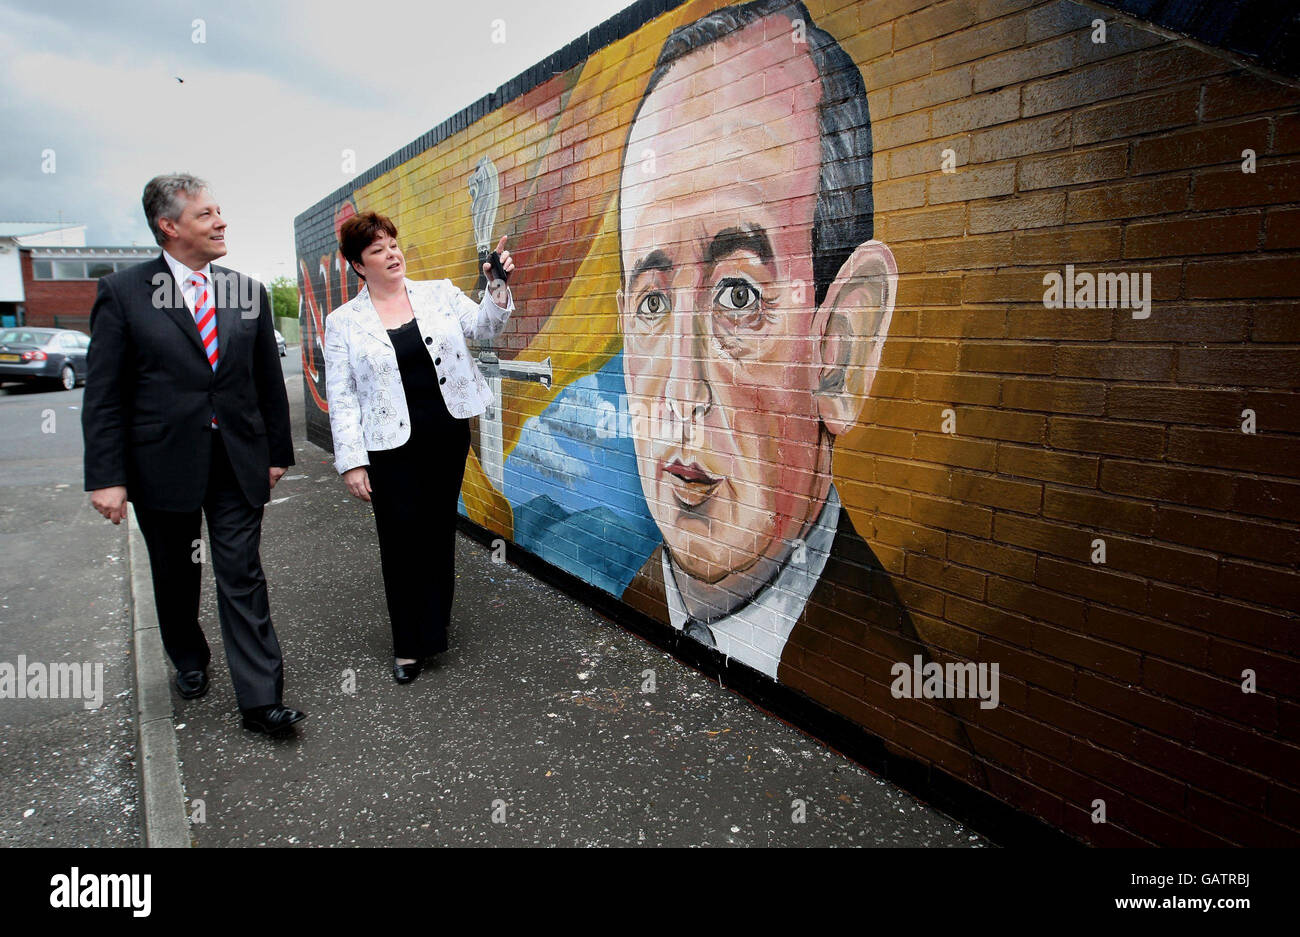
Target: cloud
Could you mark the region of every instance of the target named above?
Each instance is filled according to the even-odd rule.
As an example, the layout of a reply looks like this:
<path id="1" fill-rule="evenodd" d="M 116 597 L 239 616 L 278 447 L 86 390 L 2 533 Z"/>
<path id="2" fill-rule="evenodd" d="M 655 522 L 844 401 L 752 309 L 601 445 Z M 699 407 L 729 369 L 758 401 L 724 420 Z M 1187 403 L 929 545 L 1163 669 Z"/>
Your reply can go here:
<path id="1" fill-rule="evenodd" d="M 598 390 L 596 374 L 583 376 L 565 388 L 544 413 L 527 421 L 510 458 L 533 466 L 544 476 L 572 486 L 573 480 L 589 478 L 588 460 L 594 462 L 597 457 L 595 449 L 607 445 L 604 441 L 615 435 L 617 416 L 617 399 Z M 560 445 L 559 438 L 583 445 L 587 460 L 569 455 Z"/>
<path id="2" fill-rule="evenodd" d="M 191 171 L 210 180 L 230 227 L 230 266 L 268 279 L 293 273 L 293 217 L 349 180 L 342 170 L 342 150 L 353 149 L 361 172 L 617 11 L 626 0 L 576 0 L 558 18 L 548 4 L 501 0 L 489 10 L 475 5 L 412 3 L 368 7 L 354 3 L 197 3 L 182 10 L 163 0 L 118 4 L 72 0 L 33 11 L 0 1 L 0 77 L 7 94 L 0 106 L 0 220 L 59 220 L 87 224 L 88 244 L 153 244 L 138 203 L 144 183 L 157 172 Z M 41 172 L 42 150 L 56 150 L 56 173 Z M 506 44 L 490 42 L 494 19 L 506 21 Z M 192 20 L 203 17 L 207 42 L 192 43 Z"/>
<path id="3" fill-rule="evenodd" d="M 575 481 L 587 478 L 589 474 L 586 464 L 563 451 L 551 428 L 534 417 L 526 422 L 519 439 L 510 456 L 510 462 L 531 466 L 542 476 L 573 487 Z"/>
<path id="4" fill-rule="evenodd" d="M 564 391 L 541 416 L 548 430 L 561 433 L 571 439 L 593 446 L 602 444 L 602 440 L 610 438 L 616 431 L 618 401 L 598 390 L 595 375 L 586 375 L 569 385 Z"/>

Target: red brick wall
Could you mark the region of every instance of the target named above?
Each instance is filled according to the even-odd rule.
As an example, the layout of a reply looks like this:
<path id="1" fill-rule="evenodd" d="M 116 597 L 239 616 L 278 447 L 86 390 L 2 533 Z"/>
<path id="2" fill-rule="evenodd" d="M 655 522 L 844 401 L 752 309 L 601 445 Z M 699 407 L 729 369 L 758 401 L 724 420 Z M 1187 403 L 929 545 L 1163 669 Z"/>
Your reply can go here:
<path id="1" fill-rule="evenodd" d="M 1300 845 L 1300 142 L 1300 92 L 1295 83 L 1103 8 L 1059 0 L 833 0 L 808 4 L 815 24 L 835 37 L 861 70 L 871 108 L 876 238 L 891 247 L 899 269 L 897 302 L 877 379 L 858 425 L 835 442 L 834 479 L 851 517 L 907 611 L 914 635 L 889 624 L 868 595 L 869 563 L 859 551 L 832 561 L 847 578 L 828 593 L 804 642 L 782 659 L 782 681 L 882 736 L 891 752 L 936 767 L 1087 842 L 1102 845 Z M 414 277 L 450 277 L 469 290 L 475 270 L 465 184 L 479 157 L 490 154 L 502 171 L 502 215 L 526 269 L 515 288 L 520 311 L 497 346 L 503 357 L 553 358 L 555 387 L 505 385 L 507 455 L 523 424 L 621 347 L 614 295 L 620 284 L 605 214 L 619 185 L 628 126 L 665 33 L 723 4 L 695 1 L 657 18 L 587 62 L 537 87 L 298 220 L 309 387 L 323 394 L 318 321 L 350 292 L 345 276 L 331 298 L 339 212 L 374 208 L 398 218 Z M 966 699 L 944 707 L 893 697 L 882 667 L 915 651 L 938 661 L 998 662 L 1001 705 L 987 710 Z M 1046 309 L 1044 275 L 1076 271 L 1151 274 L 1154 299 L 1148 319 L 1121 309 Z M 510 538 L 520 521 L 471 456 L 464 495 L 472 518 Z M 1106 20 L 1106 42 L 1092 41 L 1093 19 Z M 1242 432 L 1244 410 L 1255 412 L 1255 433 Z M 578 316 L 569 333 L 547 317 Z M 1242 172 L 1245 149 L 1255 151 L 1255 172 Z M 1243 693 L 1244 671 L 1253 671 L 1257 692 Z M 1105 541 L 1105 563 L 1094 562 L 1094 540 Z M 752 76 L 780 87 L 784 72 Z M 943 431 L 944 410 L 955 415 L 955 434 Z"/>
<path id="2" fill-rule="evenodd" d="M 1223 53 L 1167 37 L 1102 9 L 1069 3 L 957 2 L 908 13 L 922 3 L 857 4 L 858 27 L 880 38 L 882 70 L 864 65 L 875 120 L 878 236 L 892 246 L 903 274 L 888 363 L 896 374 L 862 442 L 900 521 L 881 531 L 893 569 L 930 600 L 948 648 L 959 657 L 1000 661 L 1016 693 L 994 715 L 974 713 L 994 792 L 1092 843 L 1297 844 L 1300 825 L 1300 637 L 1294 612 L 1300 605 L 1300 486 L 1295 482 L 1300 454 L 1300 261 L 1300 95 L 1293 83 L 1245 70 Z M 1082 270 L 1151 272 L 1156 303 L 1145 321 L 1114 310 L 1045 310 L 1043 275 L 1068 263 Z M 936 435 L 934 409 L 957 409 L 958 436 Z M 958 173 L 935 174 L 936 149 L 958 153 Z M 1100 16 L 1109 24 L 1106 44 L 1093 44 L 1089 23 Z M 1093 799 L 1107 801 L 1108 824 L 1090 822 Z M 1094 537 L 1107 543 L 1106 565 L 1089 562 Z M 1260 421 L 1254 436 L 1240 431 L 1248 407 Z M 1241 692 L 1246 669 L 1258 674 L 1258 693 Z M 1245 148 L 1257 153 L 1255 174 L 1241 171 Z"/>
<path id="3" fill-rule="evenodd" d="M 24 283 L 26 315 L 25 324 L 33 326 L 56 326 L 55 315 L 58 327 L 78 329 L 89 333 L 89 317 L 98 288 L 96 280 L 37 280 L 33 278 L 31 252 L 25 250 L 21 252 L 22 274 Z"/>

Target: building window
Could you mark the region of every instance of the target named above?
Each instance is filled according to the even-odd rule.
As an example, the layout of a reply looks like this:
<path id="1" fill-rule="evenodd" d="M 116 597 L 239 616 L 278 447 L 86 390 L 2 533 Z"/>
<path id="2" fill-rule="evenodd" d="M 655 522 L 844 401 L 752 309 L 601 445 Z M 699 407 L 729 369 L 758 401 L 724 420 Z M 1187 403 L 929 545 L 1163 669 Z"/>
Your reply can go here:
<path id="1" fill-rule="evenodd" d="M 150 257 L 141 256 L 134 259 L 122 261 L 104 260 L 74 260 L 32 259 L 32 277 L 37 280 L 72 280 L 97 279 L 135 266 Z"/>
<path id="2" fill-rule="evenodd" d="M 61 280 L 86 279 L 86 265 L 84 261 L 53 261 L 53 279 Z"/>

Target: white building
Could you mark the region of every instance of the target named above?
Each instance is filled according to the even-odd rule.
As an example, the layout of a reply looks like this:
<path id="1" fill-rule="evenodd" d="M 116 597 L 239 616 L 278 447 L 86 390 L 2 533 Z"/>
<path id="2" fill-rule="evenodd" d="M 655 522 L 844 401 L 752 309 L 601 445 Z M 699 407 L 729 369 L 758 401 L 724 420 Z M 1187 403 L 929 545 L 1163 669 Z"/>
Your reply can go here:
<path id="1" fill-rule="evenodd" d="M 21 311 L 26 299 L 19 249 L 36 246 L 85 247 L 86 226 L 78 224 L 62 224 L 54 222 L 0 222 L 0 324 L 10 324 Z"/>

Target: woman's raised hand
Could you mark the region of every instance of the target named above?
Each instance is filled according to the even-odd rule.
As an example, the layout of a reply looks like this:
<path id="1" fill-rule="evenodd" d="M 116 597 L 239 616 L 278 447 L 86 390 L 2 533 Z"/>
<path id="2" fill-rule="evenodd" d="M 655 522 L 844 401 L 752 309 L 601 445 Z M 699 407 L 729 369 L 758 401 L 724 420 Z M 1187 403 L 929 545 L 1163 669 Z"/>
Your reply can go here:
<path id="1" fill-rule="evenodd" d="M 509 251 L 505 250 L 505 246 L 507 242 L 507 236 L 503 235 L 500 240 L 496 248 L 502 268 L 509 274 L 516 268 L 512 257 Z M 490 263 L 484 263 L 483 268 L 483 273 L 486 280 L 490 284 L 496 279 Z"/>
<path id="2" fill-rule="evenodd" d="M 371 501 L 370 494 L 371 490 L 366 467 L 362 466 L 350 470 L 344 473 L 343 478 L 350 494 L 359 499 L 367 502 Z"/>

